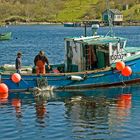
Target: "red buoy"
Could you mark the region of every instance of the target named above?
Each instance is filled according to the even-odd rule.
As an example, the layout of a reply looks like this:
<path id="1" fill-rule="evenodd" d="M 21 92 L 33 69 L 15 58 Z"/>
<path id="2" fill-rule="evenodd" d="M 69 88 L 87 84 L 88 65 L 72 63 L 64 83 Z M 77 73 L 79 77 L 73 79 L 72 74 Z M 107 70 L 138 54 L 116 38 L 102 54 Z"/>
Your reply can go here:
<path id="1" fill-rule="evenodd" d="M 125 63 L 123 61 L 120 61 L 116 62 L 116 69 L 120 71 L 122 71 L 125 67 Z"/>
<path id="2" fill-rule="evenodd" d="M 8 93 L 0 93 L 0 99 L 7 99 L 8 97 Z"/>
<path id="3" fill-rule="evenodd" d="M 14 83 L 19 83 L 21 79 L 21 78 L 20 74 L 16 73 L 15 73 L 13 74 L 12 74 L 11 78 Z"/>
<path id="4" fill-rule="evenodd" d="M 0 93 L 8 93 L 8 88 L 6 84 L 2 83 L 0 83 Z"/>
<path id="5" fill-rule="evenodd" d="M 122 75 L 125 76 L 130 76 L 132 73 L 132 69 L 128 66 L 126 66 L 122 71 Z"/>
<path id="6" fill-rule="evenodd" d="M 0 99 L 7 99 L 8 97 L 8 88 L 6 84 L 2 83 L 0 83 Z"/>

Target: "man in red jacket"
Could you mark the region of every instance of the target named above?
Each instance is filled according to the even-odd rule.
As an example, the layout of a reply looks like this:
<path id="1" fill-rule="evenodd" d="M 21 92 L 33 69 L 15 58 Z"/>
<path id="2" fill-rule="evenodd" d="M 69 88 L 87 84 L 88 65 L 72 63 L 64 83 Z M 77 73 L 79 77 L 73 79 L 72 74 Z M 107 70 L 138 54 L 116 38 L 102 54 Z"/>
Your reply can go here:
<path id="1" fill-rule="evenodd" d="M 50 69 L 49 62 L 47 56 L 46 57 L 44 51 L 40 51 L 38 55 L 35 56 L 34 63 L 36 67 L 36 73 L 37 75 L 42 74 L 46 74 L 46 71 L 45 64 L 47 64 L 49 69 Z"/>

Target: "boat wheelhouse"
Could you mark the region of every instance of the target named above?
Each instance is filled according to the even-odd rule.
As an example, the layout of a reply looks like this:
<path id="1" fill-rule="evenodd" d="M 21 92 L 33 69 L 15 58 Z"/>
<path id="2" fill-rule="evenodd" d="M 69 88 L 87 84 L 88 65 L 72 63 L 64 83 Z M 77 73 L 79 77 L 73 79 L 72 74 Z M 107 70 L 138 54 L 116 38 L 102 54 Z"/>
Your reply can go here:
<path id="1" fill-rule="evenodd" d="M 89 70 L 91 70 L 108 67 L 112 65 L 114 63 L 119 60 L 123 60 L 126 56 L 127 58 L 125 51 L 124 52 L 126 41 L 126 39 L 124 38 L 113 37 L 107 36 L 91 36 L 89 37 L 81 37 L 65 38 L 65 49 L 66 53 L 65 58 L 65 70 L 68 72 L 74 72 L 72 71 L 79 72 Z"/>

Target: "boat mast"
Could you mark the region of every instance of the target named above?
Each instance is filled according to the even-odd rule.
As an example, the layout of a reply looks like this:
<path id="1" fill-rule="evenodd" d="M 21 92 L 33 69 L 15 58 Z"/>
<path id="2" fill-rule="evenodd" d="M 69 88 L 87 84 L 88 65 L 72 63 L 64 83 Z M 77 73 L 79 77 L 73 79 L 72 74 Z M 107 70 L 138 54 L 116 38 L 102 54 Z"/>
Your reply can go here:
<path id="1" fill-rule="evenodd" d="M 110 32 L 110 36 L 114 36 L 113 29 L 112 28 L 113 26 L 112 21 L 111 14 L 109 6 L 109 1 L 107 0 L 106 1 L 107 12 L 108 18 L 108 22 L 110 30 L 107 34 L 107 36 Z"/>

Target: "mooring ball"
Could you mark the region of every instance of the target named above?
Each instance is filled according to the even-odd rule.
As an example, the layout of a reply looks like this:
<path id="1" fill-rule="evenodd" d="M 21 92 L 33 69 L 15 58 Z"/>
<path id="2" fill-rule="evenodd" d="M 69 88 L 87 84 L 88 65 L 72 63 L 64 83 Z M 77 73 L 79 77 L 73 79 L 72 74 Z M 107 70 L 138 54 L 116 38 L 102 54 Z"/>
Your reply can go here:
<path id="1" fill-rule="evenodd" d="M 11 78 L 14 83 L 19 83 L 21 79 L 21 78 L 20 74 L 16 73 L 15 73 L 13 74 L 12 74 Z"/>
<path id="2" fill-rule="evenodd" d="M 0 83 L 0 99 L 4 99 L 8 98 L 8 88 L 6 84 L 2 83 Z"/>
<path id="3" fill-rule="evenodd" d="M 123 61 L 120 61 L 116 62 L 116 69 L 120 71 L 122 71 L 125 67 L 125 63 Z"/>
<path id="4" fill-rule="evenodd" d="M 130 76 L 132 74 L 132 70 L 131 67 L 127 66 L 122 70 L 122 75 L 125 76 Z"/>

